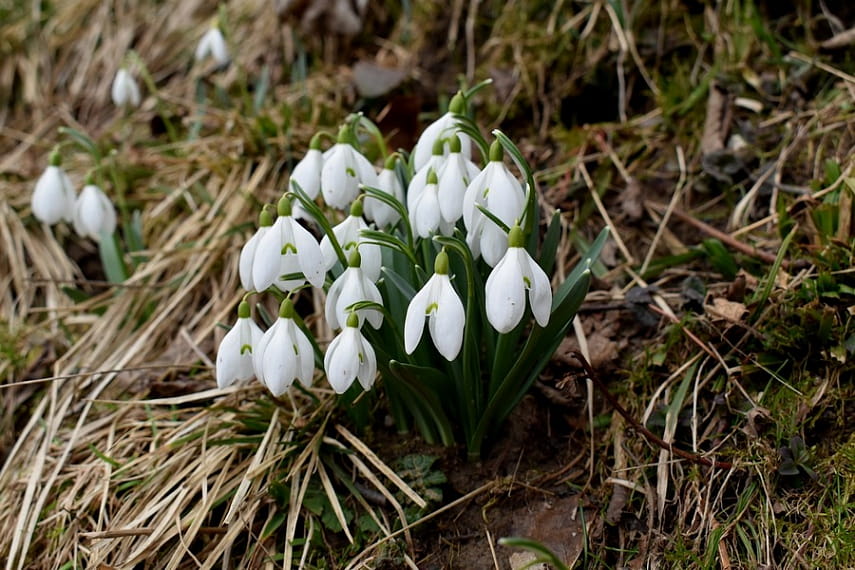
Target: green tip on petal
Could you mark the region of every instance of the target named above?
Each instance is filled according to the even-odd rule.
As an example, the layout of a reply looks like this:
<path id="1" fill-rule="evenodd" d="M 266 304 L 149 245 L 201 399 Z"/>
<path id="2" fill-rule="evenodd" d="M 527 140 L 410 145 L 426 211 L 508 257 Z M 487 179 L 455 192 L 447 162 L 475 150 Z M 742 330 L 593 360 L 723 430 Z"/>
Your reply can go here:
<path id="1" fill-rule="evenodd" d="M 62 156 L 60 152 L 58 147 L 55 147 L 51 152 L 49 159 L 49 165 L 57 167 L 61 165 L 62 160 Z"/>
<path id="2" fill-rule="evenodd" d="M 461 92 L 457 92 L 451 100 L 449 106 L 449 112 L 456 114 L 464 114 L 465 112 L 466 101 Z"/>
<path id="3" fill-rule="evenodd" d="M 395 168 L 395 165 L 398 159 L 398 154 L 394 153 L 387 157 L 384 164 L 384 169 L 391 170 Z"/>
<path id="4" fill-rule="evenodd" d="M 462 145 L 459 136 L 455 134 L 450 137 L 449 142 L 450 153 L 461 153 Z"/>
<path id="5" fill-rule="evenodd" d="M 320 132 L 315 134 L 312 138 L 310 142 L 309 149 L 316 150 L 321 150 L 321 141 L 324 134 Z"/>
<path id="6" fill-rule="evenodd" d="M 351 205 L 350 210 L 350 215 L 356 217 L 361 217 L 363 214 L 363 197 L 359 196 Z"/>
<path id="7" fill-rule="evenodd" d="M 432 155 L 443 156 L 444 152 L 445 139 L 441 138 L 437 138 L 434 142 L 432 149 Z"/>
<path id="8" fill-rule="evenodd" d="M 346 326 L 349 327 L 358 328 L 359 324 L 359 320 L 358 316 L 355 312 L 351 311 L 347 317 Z"/>
<path id="9" fill-rule="evenodd" d="M 358 249 L 354 248 L 349 257 L 348 262 L 348 267 L 361 267 L 361 256 Z"/>
<path id="10" fill-rule="evenodd" d="M 438 182 L 438 178 L 436 173 L 434 169 L 431 168 L 428 173 L 426 181 L 426 184 L 437 184 Z"/>
<path id="11" fill-rule="evenodd" d="M 238 308 L 238 318 L 244 319 L 250 317 L 250 304 L 246 301 L 241 301 Z"/>
<path id="12" fill-rule="evenodd" d="M 497 140 L 491 144 L 489 151 L 489 160 L 501 162 L 503 159 L 504 154 L 504 150 L 500 142 Z"/>
<path id="13" fill-rule="evenodd" d="M 292 216 L 292 211 L 291 200 L 289 196 L 285 193 L 279 201 L 277 207 L 277 212 L 279 216 Z"/>
<path id="14" fill-rule="evenodd" d="M 520 248 L 524 247 L 525 243 L 524 236 L 522 231 L 518 224 L 515 224 L 511 229 L 508 235 L 508 247 L 513 247 Z"/>
<path id="15" fill-rule="evenodd" d="M 447 275 L 449 272 L 449 258 L 444 247 L 438 254 L 435 260 L 434 267 L 434 272 L 437 274 Z"/>
<path id="16" fill-rule="evenodd" d="M 296 313 L 294 308 L 293 303 L 289 298 L 285 298 L 280 305 L 279 314 L 279 318 L 292 319 L 295 317 Z"/>
<path id="17" fill-rule="evenodd" d="M 265 205 L 262 210 L 259 216 L 259 227 L 268 227 L 273 225 L 273 216 L 270 211 L 269 205 Z"/>

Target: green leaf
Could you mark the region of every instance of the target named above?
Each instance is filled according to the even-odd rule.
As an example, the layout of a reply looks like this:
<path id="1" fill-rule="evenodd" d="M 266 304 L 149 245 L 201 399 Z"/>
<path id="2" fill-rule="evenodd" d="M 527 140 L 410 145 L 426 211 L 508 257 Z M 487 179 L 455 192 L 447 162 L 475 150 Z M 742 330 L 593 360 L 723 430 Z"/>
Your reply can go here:
<path id="1" fill-rule="evenodd" d="M 544 563 L 549 564 L 559 570 L 570 570 L 558 556 L 545 546 L 539 542 L 530 539 L 519 537 L 504 537 L 498 540 L 499 545 L 526 550 L 535 554 L 536 558 L 520 568 L 520 570 Z"/>
<path id="2" fill-rule="evenodd" d="M 551 275 L 554 268 L 556 255 L 561 236 L 561 214 L 560 210 L 555 210 L 552 216 L 543 241 L 539 260 L 539 264 L 543 270 L 547 275 Z"/>
<path id="3" fill-rule="evenodd" d="M 103 268 L 109 282 L 114 283 L 123 283 L 127 278 L 127 271 L 121 253 L 119 249 L 114 235 L 105 232 L 100 235 L 99 248 L 99 252 Z"/>

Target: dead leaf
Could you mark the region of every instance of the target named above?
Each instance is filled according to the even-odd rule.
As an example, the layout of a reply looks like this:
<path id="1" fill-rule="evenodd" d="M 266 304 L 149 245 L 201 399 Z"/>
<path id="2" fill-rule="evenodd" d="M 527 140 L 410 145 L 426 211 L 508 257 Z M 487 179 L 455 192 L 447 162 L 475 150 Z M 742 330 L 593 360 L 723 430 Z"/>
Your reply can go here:
<path id="1" fill-rule="evenodd" d="M 712 318 L 718 320 L 725 320 L 734 323 L 740 323 L 747 312 L 746 306 L 742 303 L 728 300 L 722 297 L 715 297 L 713 301 L 712 305 L 705 305 L 706 313 Z"/>
<path id="2" fill-rule="evenodd" d="M 732 112 L 729 93 L 724 88 L 713 82 L 710 86 L 706 110 L 704 129 L 701 140 L 701 149 L 703 154 L 707 155 L 725 149 L 725 143 L 730 126 Z"/>
<path id="3" fill-rule="evenodd" d="M 629 221 L 636 221 L 640 220 L 644 213 L 642 205 L 642 186 L 636 177 L 630 177 L 628 181 L 625 189 L 621 192 L 619 200 L 619 207 Z"/>

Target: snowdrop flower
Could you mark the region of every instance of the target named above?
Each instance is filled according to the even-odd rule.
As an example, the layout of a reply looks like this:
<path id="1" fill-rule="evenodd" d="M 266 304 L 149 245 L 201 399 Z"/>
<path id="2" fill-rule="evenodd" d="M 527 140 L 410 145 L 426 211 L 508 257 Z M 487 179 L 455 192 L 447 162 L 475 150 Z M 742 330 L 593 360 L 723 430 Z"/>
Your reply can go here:
<path id="1" fill-rule="evenodd" d="M 294 319 L 296 314 L 291 299 L 285 299 L 280 306 L 279 317 L 272 327 L 265 332 L 259 341 L 253 357 L 253 365 L 257 378 L 276 396 L 280 396 L 291 386 L 295 379 L 306 387 L 311 387 L 314 365 L 314 354 L 312 345 L 305 333 L 297 325 Z"/>
<path id="2" fill-rule="evenodd" d="M 250 306 L 245 300 L 239 304 L 237 321 L 221 341 L 217 353 L 216 376 L 218 387 L 222 390 L 237 381 L 249 380 L 256 375 L 253 366 L 253 349 L 258 346 L 263 334 L 261 330 L 250 317 Z"/>
<path id="3" fill-rule="evenodd" d="M 365 243 L 360 234 L 361 230 L 369 228 L 363 218 L 363 205 L 361 199 L 356 199 L 351 206 L 350 214 L 345 220 L 333 227 L 333 234 L 347 257 L 358 248 L 362 259 L 361 268 L 366 277 L 375 283 L 379 278 L 382 258 L 380 246 L 372 243 Z M 324 235 L 320 243 L 320 246 L 324 261 L 324 267 L 327 272 L 334 266 L 338 258 L 328 235 Z"/>
<path id="4" fill-rule="evenodd" d="M 218 66 L 226 66 L 230 61 L 230 56 L 229 51 L 222 33 L 217 25 L 214 25 L 206 32 L 200 40 L 196 48 L 195 55 L 196 61 L 201 61 L 211 56 Z"/>
<path id="5" fill-rule="evenodd" d="M 125 68 L 120 68 L 117 73 L 112 84 L 111 95 L 114 104 L 119 107 L 139 107 L 141 100 L 140 90 L 135 80 Z"/>
<path id="6" fill-rule="evenodd" d="M 450 235 L 454 225 L 444 221 L 441 214 L 437 183 L 437 175 L 432 169 L 427 178 L 427 183 L 415 201 L 410 212 L 410 218 L 415 232 L 422 238 L 427 238 L 434 234 L 438 231 L 444 235 Z"/>
<path id="7" fill-rule="evenodd" d="M 377 371 L 376 355 L 372 346 L 363 336 L 358 325 L 358 317 L 353 313 L 348 316 L 345 328 L 338 336 L 331 341 L 324 358 L 324 365 L 329 383 L 338 394 L 344 393 L 357 378 L 364 390 L 369 390 L 373 385 Z"/>
<path id="8" fill-rule="evenodd" d="M 313 201 L 319 195 L 321 187 L 321 173 L 324 161 L 323 153 L 320 149 L 320 132 L 311 139 L 309 148 L 304 156 L 293 169 L 290 179 L 291 183 L 297 183 L 302 191 Z"/>
<path id="9" fill-rule="evenodd" d="M 407 210 L 411 213 L 423 190 L 428 183 L 427 179 L 430 172 L 433 171 L 437 173 L 437 178 L 442 172 L 446 163 L 446 158 L 443 152 L 443 141 L 437 140 L 433 149 L 433 153 L 421 169 L 417 170 L 413 176 L 407 188 Z"/>
<path id="10" fill-rule="evenodd" d="M 248 240 L 241 250 L 239 260 L 239 273 L 242 287 L 248 291 L 256 290 L 253 279 L 253 265 L 258 246 L 262 239 L 269 231 L 273 224 L 273 219 L 266 204 L 259 217 L 259 227 L 255 234 Z"/>
<path id="11" fill-rule="evenodd" d="M 549 280 L 545 273 L 524 248 L 524 235 L 516 223 L 509 232 L 507 251 L 491 272 L 485 286 L 486 313 L 489 322 L 499 333 L 506 333 L 514 329 L 521 320 L 525 310 L 525 298 L 527 290 L 530 305 L 536 321 L 541 327 L 545 327 L 549 320 L 552 301 L 552 293 Z"/>
<path id="12" fill-rule="evenodd" d="M 413 151 L 415 171 L 417 171 L 424 167 L 433 152 L 434 145 L 437 140 L 447 139 L 458 131 L 458 129 L 454 115 L 465 113 L 465 101 L 462 95 L 458 92 L 451 100 L 448 111 L 424 130 L 416 144 Z M 471 158 L 471 141 L 468 135 L 460 133 L 463 153 L 467 158 Z M 447 154 L 447 145 L 443 145 L 445 150 L 442 154 Z"/>
<path id="13" fill-rule="evenodd" d="M 321 173 L 321 191 L 326 202 L 329 206 L 340 209 L 346 209 L 358 195 L 360 184 L 374 187 L 378 186 L 377 175 L 372 164 L 348 142 L 352 138 L 349 126 L 343 126 L 340 130 L 337 143 L 330 148 L 326 156 Z"/>
<path id="14" fill-rule="evenodd" d="M 98 242 L 102 234 L 111 235 L 115 230 L 117 222 L 116 214 L 113 205 L 101 189 L 89 181 L 84 187 L 74 206 L 73 223 L 76 232 L 83 237 L 89 237 Z"/>
<path id="15" fill-rule="evenodd" d="M 395 162 L 399 159 L 395 154 L 388 158 L 384 167 L 378 176 L 378 189 L 388 194 L 400 203 L 404 204 L 404 190 L 400 178 L 395 170 Z M 389 227 L 398 221 L 400 214 L 391 206 L 374 197 L 367 197 L 364 204 L 365 217 L 375 223 L 378 228 Z"/>
<path id="16" fill-rule="evenodd" d="M 406 313 L 404 332 L 404 343 L 407 354 L 411 354 L 416 348 L 422 336 L 426 317 L 428 321 L 428 326 L 434 345 L 443 357 L 450 361 L 454 360 L 460 352 L 463 337 L 465 314 L 463 304 L 452 286 L 448 272 L 448 256 L 444 248 L 437 256 L 435 262 L 435 272 L 420 291 L 411 300 Z"/>
<path id="17" fill-rule="evenodd" d="M 490 161 L 484 169 L 468 186 L 463 201 L 463 218 L 467 233 L 466 240 L 475 257 L 481 255 L 488 264 L 494 267 L 504 254 L 507 248 L 507 241 L 504 231 L 489 219 L 478 208 L 479 204 L 509 227 L 521 218 L 525 207 L 525 193 L 521 184 L 510 172 L 502 161 L 503 149 L 499 141 L 494 141 L 489 151 Z"/>
<path id="18" fill-rule="evenodd" d="M 273 285 L 285 293 L 302 285 L 307 281 L 317 288 L 324 284 L 325 273 L 319 244 L 308 230 L 302 227 L 292 216 L 290 198 L 287 194 L 280 199 L 278 206 L 278 217 L 270 229 L 259 241 L 252 263 L 252 283 L 257 291 L 262 291 Z M 302 273 L 303 277 L 283 279 L 285 275 Z"/>
<path id="19" fill-rule="evenodd" d="M 452 225 L 463 216 L 463 200 L 468 185 L 480 173 L 480 169 L 468 158 L 461 151 L 461 144 L 458 135 L 453 135 L 449 144 L 450 152 L 445 161 L 444 167 L 438 175 L 437 189 L 438 193 L 438 199 L 443 220 Z"/>
<path id="20" fill-rule="evenodd" d="M 49 164 L 36 183 L 32 196 L 31 205 L 34 216 L 41 222 L 51 225 L 56 224 L 61 220 L 72 221 L 75 204 L 75 193 L 71 181 L 61 166 L 61 156 L 57 149 L 50 154 Z"/>
<path id="21" fill-rule="evenodd" d="M 347 269 L 333 282 L 328 291 L 325 306 L 325 316 L 328 324 L 333 329 L 343 326 L 348 314 L 348 307 L 360 301 L 370 301 L 382 305 L 383 300 L 378 288 L 364 273 L 360 266 L 361 262 L 359 251 L 354 250 L 350 257 Z M 358 319 L 358 325 L 360 328 L 366 319 L 374 329 L 379 329 L 383 321 L 383 313 L 375 309 L 361 309 L 354 312 Z"/>

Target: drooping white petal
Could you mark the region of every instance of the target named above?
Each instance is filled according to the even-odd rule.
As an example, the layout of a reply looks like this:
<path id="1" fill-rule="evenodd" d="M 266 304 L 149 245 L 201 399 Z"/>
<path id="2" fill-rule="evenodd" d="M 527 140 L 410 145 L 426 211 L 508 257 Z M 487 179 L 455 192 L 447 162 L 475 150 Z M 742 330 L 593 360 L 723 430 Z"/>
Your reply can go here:
<path id="1" fill-rule="evenodd" d="M 292 218 L 290 218 L 298 256 L 300 261 L 300 268 L 309 283 L 316 287 L 322 287 L 324 282 L 325 272 L 324 266 L 319 244 L 311 233 L 300 225 Z"/>
<path id="2" fill-rule="evenodd" d="M 325 304 L 325 315 L 331 328 L 343 326 L 346 321 L 348 312 L 346 308 L 360 301 L 371 301 L 382 305 L 382 297 L 376 285 L 364 275 L 359 267 L 348 267 L 335 281 L 329 290 Z M 360 328 L 366 319 L 376 329 L 382 325 L 383 315 L 380 311 L 372 309 L 359 309 L 357 313 Z"/>
<path id="3" fill-rule="evenodd" d="M 279 277 L 281 264 L 281 252 L 285 238 L 285 217 L 279 217 L 265 234 L 259 238 L 252 264 L 252 280 L 255 290 L 262 291 L 271 286 Z"/>
<path id="4" fill-rule="evenodd" d="M 436 184 L 427 184 L 416 199 L 410 212 L 411 222 L 416 233 L 423 238 L 427 238 L 436 233 L 439 228 L 441 220 L 441 214 Z"/>
<path id="5" fill-rule="evenodd" d="M 499 333 L 506 333 L 512 330 L 521 321 L 525 308 L 525 285 L 522 272 L 520 256 L 520 248 L 509 248 L 504 257 L 499 261 L 490 274 L 485 285 L 485 299 L 487 319 Z"/>
<path id="6" fill-rule="evenodd" d="M 135 80 L 126 69 L 122 68 L 118 70 L 111 87 L 111 95 L 114 105 L 121 107 L 126 106 L 139 107 L 141 100 L 141 96 L 139 88 Z"/>
<path id="7" fill-rule="evenodd" d="M 314 149 L 310 148 L 294 168 L 291 174 L 291 181 L 296 182 L 303 191 L 313 200 L 319 195 L 321 186 L 321 173 L 323 166 L 323 153 L 318 149 Z"/>
<path id="8" fill-rule="evenodd" d="M 360 364 L 357 377 L 363 389 L 368 391 L 373 386 L 377 372 L 376 354 L 370 343 L 359 333 L 360 349 L 359 358 Z"/>
<path id="9" fill-rule="evenodd" d="M 358 375 L 360 366 L 360 356 L 361 343 L 357 337 L 361 336 L 358 329 L 354 327 L 346 327 L 330 344 L 325 355 L 324 364 L 328 381 L 335 391 L 340 394 L 345 392 L 351 385 Z"/>
<path id="10" fill-rule="evenodd" d="M 504 255 L 507 249 L 507 235 L 500 227 L 484 216 L 481 232 L 479 248 L 481 254 L 488 265 L 494 267 Z"/>
<path id="11" fill-rule="evenodd" d="M 361 217 L 350 215 L 345 220 L 333 227 L 333 233 L 340 246 L 344 251 L 345 257 L 349 257 L 357 246 L 362 260 L 361 266 L 364 272 L 371 280 L 376 282 L 379 278 L 382 261 L 382 254 L 379 245 L 366 243 L 360 235 L 360 231 L 369 227 Z M 338 259 L 329 237 L 325 235 L 322 239 L 320 246 L 326 272 L 333 267 Z"/>
<path id="12" fill-rule="evenodd" d="M 85 186 L 75 204 L 74 211 L 74 226 L 77 233 L 84 237 L 89 237 L 98 242 L 102 233 L 111 234 L 115 231 L 117 221 L 115 211 L 112 204 L 100 188 L 94 185 L 90 184 Z"/>
<path id="13" fill-rule="evenodd" d="M 254 348 L 252 355 L 252 361 L 253 369 L 257 378 L 262 384 L 267 385 L 264 375 L 264 355 L 278 329 L 282 324 L 283 319 L 277 319 L 269 329 L 263 333 L 257 344 Z"/>
<path id="14" fill-rule="evenodd" d="M 520 248 L 524 256 L 524 263 L 527 264 L 526 275 L 530 283 L 529 290 L 529 300 L 533 314 L 537 322 L 541 327 L 545 327 L 548 323 L 551 312 L 552 294 L 550 282 L 548 277 L 542 269 L 529 255 L 524 249 Z"/>
<path id="15" fill-rule="evenodd" d="M 525 207 L 525 197 L 521 185 L 502 162 L 492 160 L 485 168 L 468 186 L 463 201 L 463 217 L 467 232 L 467 241 L 476 256 L 480 253 L 488 264 L 495 265 L 505 252 L 507 245 L 504 231 L 484 215 L 478 207 L 479 205 L 490 212 L 509 227 L 521 218 Z"/>
<path id="16" fill-rule="evenodd" d="M 422 133 L 413 150 L 415 170 L 419 170 L 426 164 L 432 154 L 435 141 L 439 138 L 447 138 L 456 133 L 460 139 L 462 152 L 467 158 L 471 158 L 471 139 L 466 135 L 459 132 L 454 118 L 452 113 L 448 112 L 429 125 Z M 446 142 L 444 146 L 444 155 L 449 153 L 449 146 Z"/>
<path id="17" fill-rule="evenodd" d="M 446 161 L 444 168 L 438 176 L 438 198 L 443 219 L 447 222 L 454 223 L 462 217 L 463 211 L 463 200 L 469 183 L 480 173 L 480 169 L 461 153 L 450 153 Z"/>
<path id="18" fill-rule="evenodd" d="M 462 344 L 465 320 L 465 312 L 462 302 L 454 290 L 448 275 L 440 274 L 438 278 L 436 306 L 433 314 L 429 320 L 429 328 L 434 345 L 443 357 L 450 361 L 454 360 L 460 352 Z"/>
<path id="19" fill-rule="evenodd" d="M 404 338 L 405 350 L 407 354 L 412 354 L 421 339 L 424 329 L 428 306 L 432 301 L 431 296 L 435 274 L 428 281 L 423 288 L 419 290 L 411 300 L 405 317 Z"/>
<path id="20" fill-rule="evenodd" d="M 326 202 L 329 206 L 345 210 L 358 195 L 360 183 L 375 187 L 377 186 L 377 176 L 370 162 L 352 146 L 346 143 L 336 143 L 331 149 L 325 160 L 321 173 L 321 191 Z"/>
<path id="21" fill-rule="evenodd" d="M 73 215 L 75 203 L 74 190 L 70 180 L 61 167 L 49 165 L 39 178 L 34 188 L 31 205 L 34 216 L 41 222 L 52 225 L 64 219 L 69 220 L 73 219 Z"/>
<path id="22" fill-rule="evenodd" d="M 296 339 L 297 353 L 297 378 L 306 388 L 311 387 L 314 370 L 314 353 L 312 345 L 305 333 L 298 327 L 293 319 L 288 319 L 289 333 Z"/>
<path id="23" fill-rule="evenodd" d="M 263 333 L 260 328 L 249 318 L 239 318 L 220 343 L 217 354 L 216 375 L 218 387 L 222 389 L 238 381 L 247 380 L 255 376 L 253 364 L 253 349 L 258 346 Z"/>
<path id="24" fill-rule="evenodd" d="M 397 222 L 400 217 L 399 213 L 391 206 L 382 202 L 376 198 L 366 197 L 364 204 L 364 213 L 366 218 L 374 222 L 378 228 L 385 228 Z M 400 202 L 404 203 L 404 192 L 403 187 L 397 174 L 393 169 L 383 169 L 378 176 L 378 183 L 377 188 L 385 192 L 393 197 Z"/>
<path id="25" fill-rule="evenodd" d="M 262 226 L 254 233 L 243 247 L 240 254 L 239 261 L 239 273 L 242 286 L 245 290 L 250 291 L 255 290 L 253 279 L 253 264 L 258 246 L 264 236 L 270 231 L 271 226 Z"/>
<path id="26" fill-rule="evenodd" d="M 217 64 L 221 66 L 225 65 L 230 62 L 230 57 L 227 45 L 221 31 L 216 27 L 212 27 L 203 35 L 198 44 L 195 53 L 195 58 L 197 62 L 211 56 Z"/>
<path id="27" fill-rule="evenodd" d="M 298 347 L 288 324 L 291 319 L 283 319 L 278 320 L 283 321 L 277 329 L 266 347 L 261 364 L 264 378 L 264 383 L 275 396 L 279 396 L 289 388 L 297 376 L 298 368 Z"/>
<path id="28" fill-rule="evenodd" d="M 428 175 L 432 169 L 439 177 L 445 166 L 445 157 L 441 155 L 431 155 L 426 164 L 420 169 L 416 171 L 407 187 L 406 203 L 408 212 L 413 212 L 414 205 L 427 185 Z"/>

